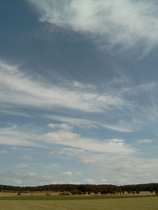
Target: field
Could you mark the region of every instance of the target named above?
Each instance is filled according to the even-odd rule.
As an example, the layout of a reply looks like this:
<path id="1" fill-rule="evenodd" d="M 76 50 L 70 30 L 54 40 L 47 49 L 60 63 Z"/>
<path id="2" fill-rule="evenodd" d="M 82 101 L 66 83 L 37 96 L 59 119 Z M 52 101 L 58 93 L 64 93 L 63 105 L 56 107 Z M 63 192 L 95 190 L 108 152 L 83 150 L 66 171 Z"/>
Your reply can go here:
<path id="1" fill-rule="evenodd" d="M 40 195 L 36 196 L 4 196 L 6 197 L 1 196 L 0 199 L 0 209 L 3 210 L 57 210 L 158 210 L 158 196 L 126 196 L 122 197 L 118 196 L 61 196 L 53 195 L 49 196 Z"/>

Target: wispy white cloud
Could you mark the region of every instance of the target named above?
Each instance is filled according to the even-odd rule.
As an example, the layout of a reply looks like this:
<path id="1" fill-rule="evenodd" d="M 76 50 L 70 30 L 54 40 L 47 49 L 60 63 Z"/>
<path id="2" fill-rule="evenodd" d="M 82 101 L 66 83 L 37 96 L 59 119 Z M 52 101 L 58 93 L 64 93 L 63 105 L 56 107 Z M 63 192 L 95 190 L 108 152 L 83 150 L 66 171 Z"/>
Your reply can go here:
<path id="1" fill-rule="evenodd" d="M 147 143 L 152 143 L 154 141 L 151 139 L 141 139 L 143 140 L 139 140 L 138 143 L 142 144 Z"/>
<path id="2" fill-rule="evenodd" d="M 54 144 L 76 148 L 81 149 L 80 152 L 82 152 L 82 162 L 87 162 L 87 160 L 85 156 L 84 151 L 85 150 L 111 154 L 109 153 L 120 154 L 118 153 L 125 154 L 130 154 L 132 153 L 136 150 L 126 143 L 124 139 L 105 139 L 103 140 L 90 138 L 86 138 L 79 135 L 79 134 L 72 131 L 72 127 L 67 124 L 48 124 L 51 128 L 55 126 L 55 130 L 51 132 L 45 134 L 37 133 L 36 134 L 32 131 L 28 132 L 27 129 L 23 130 L 19 127 L 10 128 L 6 128 L 0 129 L 0 133 L 1 137 L 0 140 L 0 144 L 8 145 L 21 146 L 27 146 L 46 147 L 46 145 L 50 144 Z M 20 158 L 26 160 L 32 160 L 32 156 L 28 155 L 24 155 Z M 79 150 L 75 152 L 78 154 Z"/>
<path id="3" fill-rule="evenodd" d="M 60 124 L 56 124 L 50 123 L 49 125 L 48 123 L 48 127 L 53 128 L 58 128 L 68 130 L 72 129 L 73 127 L 65 123 Z"/>
<path id="4" fill-rule="evenodd" d="M 16 167 L 19 168 L 24 168 L 29 167 L 29 164 L 17 164 Z"/>
<path id="5" fill-rule="evenodd" d="M 0 111 L 1 115 L 5 115 L 3 114 L 7 115 L 20 116 L 30 118 L 34 117 L 33 116 L 29 114 L 25 113 L 21 111 L 22 112 L 14 110 L 6 110 L 6 108 L 9 108 L 10 109 L 10 106 L 7 107 L 7 105 L 4 105 L 2 110 L 1 108 Z M 2 107 L 2 104 L 1 105 Z"/>
<path id="6" fill-rule="evenodd" d="M 0 171 L 0 175 L 1 181 L 2 179 L 4 183 L 12 185 L 20 185 L 24 186 L 27 182 L 27 186 L 44 185 L 52 183 L 55 183 L 55 177 L 51 175 L 43 174 L 44 173 L 39 174 L 33 171 L 21 172 L 17 172 L 17 168 L 16 167 L 16 172 L 14 171 Z M 21 165 L 17 166 L 20 167 L 20 166 Z"/>
<path id="7" fill-rule="evenodd" d="M 60 130 L 54 132 L 50 132 L 42 136 L 41 137 L 41 141 L 42 139 L 50 143 L 55 144 L 66 146 L 68 146 L 76 148 L 80 148 L 86 150 L 98 152 L 112 153 L 116 153 L 129 154 L 134 152 L 134 149 L 130 146 L 125 143 L 125 140 L 122 139 L 118 139 L 102 140 L 90 138 L 84 138 L 77 134 L 69 130 L 60 129 Z"/>
<path id="8" fill-rule="evenodd" d="M 69 177 L 73 175 L 74 174 L 70 171 L 65 171 L 67 172 L 63 172 L 62 175 L 63 176 Z"/>
<path id="9" fill-rule="evenodd" d="M 10 127 L 1 128 L 0 131 L 0 144 L 6 145 L 17 146 L 40 146 L 40 144 L 32 140 L 35 139 L 34 134 L 30 134 L 27 129 L 25 129 L 21 127 L 20 128 L 15 125 L 11 125 Z M 14 148 L 15 150 L 15 147 Z"/>
<path id="10" fill-rule="evenodd" d="M 34 172 L 18 173 L 19 172 L 9 171 L 2 170 L 0 171 L 0 175 L 1 181 L 2 179 L 4 183 L 12 185 L 19 184 L 17 185 L 22 185 L 24 182 L 24 180 L 28 180 L 33 179 L 38 177 L 38 175 Z"/>
<path id="11" fill-rule="evenodd" d="M 103 127 L 107 129 L 113 130 L 115 131 L 127 133 L 129 132 L 133 132 L 135 129 L 134 123 L 135 124 L 139 124 L 135 122 L 125 122 L 119 121 L 118 124 L 106 124 L 99 121 L 101 120 L 97 119 L 93 120 L 95 119 L 90 120 L 90 119 L 79 118 L 65 117 L 66 116 L 49 115 L 46 114 L 42 116 L 42 117 L 53 120 L 59 121 L 70 124 L 73 126 L 81 127 L 82 128 L 86 129 L 93 128 L 97 129 Z M 54 124 L 51 126 L 55 127 L 53 126 L 57 127 L 55 123 L 55 126 Z"/>
<path id="12" fill-rule="evenodd" d="M 45 114 L 41 116 L 44 118 L 46 118 L 52 120 L 58 121 L 72 125 L 73 127 L 75 126 L 86 129 L 92 129 L 90 128 L 97 129 L 104 128 L 115 131 L 119 132 L 128 133 L 133 132 L 139 129 L 143 126 L 145 122 L 142 120 L 141 111 L 136 110 L 135 114 L 131 113 L 131 110 L 129 110 L 128 109 L 127 114 L 124 109 L 124 112 L 120 118 L 122 118 L 122 120 L 115 120 L 115 122 L 112 122 L 108 124 L 105 124 L 105 122 L 102 122 L 101 119 L 95 118 L 97 119 L 92 118 L 91 120 L 90 118 L 88 119 L 80 118 L 60 116 L 55 115 L 51 115 Z M 128 118 L 128 115 L 131 114 L 131 119 L 129 120 L 126 119 L 126 115 L 127 115 Z M 147 119 L 148 117 L 150 118 L 151 116 L 149 111 L 149 116 L 146 115 Z M 55 124 L 51 125 L 56 127 L 56 124 L 54 125 Z M 136 106 L 133 111 L 134 113 Z M 139 109 L 139 106 L 136 108 Z M 114 114 L 117 115 L 117 112 Z M 144 117 L 144 114 L 143 115 Z"/>
<path id="13" fill-rule="evenodd" d="M 85 0 L 71 0 L 67 1 L 49 0 L 27 0 L 31 3 L 40 11 L 40 21 L 45 22 L 76 31 L 90 37 L 93 42 L 97 43 L 101 47 L 111 49 L 113 48 L 126 49 L 140 45 L 146 51 L 153 49 L 158 43 L 158 35 L 157 18 L 158 20 L 157 10 L 158 6 L 156 1 L 152 0 L 152 1 L 137 0 L 139 1 L 125 0 L 118 1 L 116 0 Z"/>
<path id="14" fill-rule="evenodd" d="M 5 179 L 7 182 L 20 185 L 20 183 L 21 185 L 23 181 L 15 178 L 9 178 Z"/>
<path id="15" fill-rule="evenodd" d="M 108 129 L 120 132 L 126 132 L 124 133 L 133 132 L 133 130 L 132 129 L 128 129 L 125 125 L 124 128 L 122 125 L 122 127 L 118 125 L 119 126 L 113 125 L 105 125 L 107 124 L 102 125 L 102 126 Z"/>
<path id="16" fill-rule="evenodd" d="M 24 155 L 20 157 L 21 159 L 26 160 L 32 160 L 33 159 L 32 156 L 28 155 Z"/>
<path id="17" fill-rule="evenodd" d="M 120 184 L 142 183 L 142 176 L 143 178 L 143 182 L 144 182 L 148 183 L 152 181 L 154 182 L 156 180 L 158 171 L 156 166 L 157 162 L 158 159 L 150 159 L 146 158 L 132 157 L 127 156 L 123 158 L 115 157 L 111 158 L 105 158 L 107 157 L 100 159 L 97 163 L 100 168 L 102 174 L 105 174 L 105 176 L 108 182 L 112 182 L 110 181 L 113 180 L 113 183 Z"/>
<path id="18" fill-rule="evenodd" d="M 50 155 L 56 155 L 59 157 L 63 157 L 65 156 L 70 158 L 70 160 L 75 158 L 79 161 L 85 164 L 88 164 L 89 170 L 96 169 L 95 174 L 96 175 L 89 178 L 96 180 L 95 181 L 95 183 L 112 183 L 121 184 L 140 183 L 143 177 L 144 182 L 148 182 L 156 180 L 157 174 L 158 171 L 156 166 L 157 162 L 157 159 L 139 158 L 135 153 L 134 157 L 133 155 L 121 154 L 113 154 L 115 153 L 108 154 L 104 153 L 100 154 L 89 151 L 83 149 L 75 148 L 69 148 L 65 148 L 57 150 L 54 152 L 50 153 Z M 100 177 L 100 175 L 106 177 L 106 179 L 97 179 L 97 180 L 93 177 Z M 86 183 L 85 181 L 81 181 L 81 183 Z M 89 179 L 88 176 L 87 179 Z M 133 175 L 130 174 L 135 174 Z"/>
<path id="19" fill-rule="evenodd" d="M 139 85 L 132 84 L 131 81 L 127 82 L 120 87 L 116 81 L 112 81 L 108 83 L 108 87 L 105 86 L 103 90 L 91 88 L 88 89 L 82 88 L 73 89 L 73 87 L 61 86 L 50 84 L 46 84 L 45 82 L 39 81 L 23 73 L 19 68 L 20 67 L 10 65 L 1 61 L 0 64 L 0 97 L 2 109 L 8 113 L 13 112 L 13 114 L 18 114 L 18 112 L 14 113 L 14 108 L 34 108 L 34 107 L 45 110 L 61 110 L 65 109 L 74 110 L 79 112 L 96 113 L 104 113 L 107 117 L 111 118 L 111 114 L 115 113 L 116 118 L 120 118 L 117 122 L 115 118 L 115 123 L 103 122 L 96 119 L 95 122 L 89 118 L 85 119 L 60 116 L 55 116 L 42 114 L 47 118 L 71 124 L 73 126 L 78 126 L 88 128 L 92 127 L 97 128 L 99 125 L 109 129 L 121 132 L 131 132 L 138 128 L 146 122 L 157 122 L 156 114 L 158 101 L 157 101 L 155 96 L 157 88 L 157 84 L 152 82 L 139 84 Z M 146 102 L 142 104 L 142 100 L 140 100 L 140 96 Z M 23 112 L 23 116 L 25 116 L 25 112 Z M 21 111 L 19 114 L 22 115 Z"/>
<path id="20" fill-rule="evenodd" d="M 98 118 L 94 119 L 93 118 L 91 119 L 78 118 L 61 116 L 44 114 L 42 117 L 53 120 L 62 122 L 67 123 L 73 126 L 73 127 L 76 126 L 85 129 L 92 129 L 90 128 L 97 129 L 104 128 L 115 131 L 119 132 L 128 133 L 133 132 L 141 128 L 143 124 L 143 122 L 141 122 L 141 118 L 139 114 L 139 121 L 137 118 L 137 112 L 134 116 L 132 115 L 131 114 L 131 119 L 127 121 L 126 118 L 123 117 L 124 116 L 126 116 L 126 112 L 124 110 L 124 115 L 122 113 L 122 118 L 124 120 L 120 120 L 112 123 L 106 124 L 99 119 Z M 127 115 L 131 112 L 129 111 L 128 110 Z M 136 119 L 133 118 L 136 117 Z M 139 113 L 140 115 L 140 112 Z"/>
<path id="21" fill-rule="evenodd" d="M 97 128 L 98 126 L 98 122 L 97 122 L 93 120 L 85 119 L 81 118 L 69 117 L 54 115 L 53 115 L 46 114 L 42 115 L 42 117 L 52 120 L 58 121 L 70 124 L 70 125 L 79 127 L 84 128 Z"/>
<path id="22" fill-rule="evenodd" d="M 93 179 L 89 179 L 91 178 L 87 179 L 84 181 L 88 184 L 95 184 L 97 182 Z"/>
<path id="23" fill-rule="evenodd" d="M 0 150 L 0 154 L 9 154 L 9 151 L 5 150 Z"/>
<path id="24" fill-rule="evenodd" d="M 155 171 L 157 159 L 140 158 L 136 157 L 128 157 L 116 162 L 115 164 L 114 161 L 112 165 L 106 165 L 106 168 L 105 166 L 104 170 L 108 170 L 112 172 L 117 171 L 123 173 L 127 173 L 128 171 L 129 175 L 133 170 L 133 173 L 137 174 L 137 176 L 144 173 L 144 174 L 148 173 L 150 173 L 148 172 L 154 170 L 154 176 L 157 172 L 157 171 L 156 169 Z"/>
<path id="25" fill-rule="evenodd" d="M 86 89 L 93 89 L 93 90 L 97 87 L 95 85 L 89 84 L 84 84 L 78 81 L 73 81 L 72 84 L 75 88 Z"/>
<path id="26" fill-rule="evenodd" d="M 50 183 L 54 183 L 54 181 L 55 177 L 50 175 L 44 175 L 38 178 L 40 185 L 49 185 Z"/>
<path id="27" fill-rule="evenodd" d="M 104 178 L 101 179 L 101 184 L 108 184 L 106 179 Z"/>
<path id="28" fill-rule="evenodd" d="M 116 95 L 111 95 L 108 93 L 102 94 L 95 92 L 88 92 L 85 90 L 70 90 L 65 87 L 61 87 L 54 85 L 50 84 L 46 84 L 29 77 L 20 71 L 20 69 L 16 66 L 12 66 L 5 63 L 1 61 L 0 64 L 0 89 L 2 90 L 0 94 L 0 99 L 3 104 L 10 105 L 16 105 L 24 107 L 28 106 L 32 107 L 45 108 L 49 109 L 53 107 L 54 108 L 61 108 L 61 107 L 80 111 L 93 112 L 101 112 L 112 107 L 118 107 L 126 105 L 126 102 L 121 98 Z"/>
<path id="29" fill-rule="evenodd" d="M 158 16 L 157 12 L 158 4 L 156 0 L 68 0 L 64 1 L 56 0 L 26 0 L 36 7 L 43 28 L 45 22 L 51 40 L 55 29 L 58 37 L 58 32 L 63 35 L 57 40 L 70 38 L 68 44 L 72 41 L 85 41 L 87 45 L 81 45 L 73 56 L 77 56 L 91 41 L 98 49 L 107 52 L 102 57 L 98 50 L 92 51 L 86 56 L 96 55 L 96 65 L 90 69 L 89 60 L 75 68 L 76 61 L 79 62 L 78 56 L 74 61 L 71 57 L 71 47 L 67 55 L 70 59 L 66 60 L 67 65 L 64 71 L 69 73 L 75 80 L 59 75 L 46 80 L 48 69 L 41 69 L 48 60 L 46 67 L 50 65 L 48 47 L 41 48 L 40 57 L 44 54 L 44 60 L 38 64 L 42 64 L 40 71 L 44 78 L 38 75 L 36 69 L 29 69 L 25 66 L 13 65 L 6 61 L 0 60 L 0 112 L 1 116 L 0 141 L 1 148 L 0 153 L 1 158 L 7 158 L 12 166 L 7 172 L 2 170 L 8 165 L 2 162 L 0 173 L 0 179 L 4 184 L 33 185 L 56 183 L 114 183 L 119 184 L 147 182 L 154 182 L 158 175 L 156 152 L 156 141 L 158 117 L 158 101 L 157 97 L 158 85 L 156 78 L 156 61 L 151 55 L 147 58 L 152 59 L 142 70 L 145 64 L 140 62 L 133 63 L 133 55 L 144 54 L 158 47 Z M 61 57 L 54 51 L 57 59 L 53 66 L 55 67 Z M 67 47 L 60 42 L 58 50 L 64 47 L 65 54 Z M 82 80 L 91 70 L 91 77 Z M 117 53 L 124 53 L 128 56 L 116 56 Z M 32 64 L 40 58 L 37 56 Z M 106 57 L 107 53 L 114 55 Z M 80 75 L 87 69 L 87 73 Z M 18 60 L 18 51 L 15 56 Z M 110 61 L 115 58 L 114 64 Z M 19 126 L 8 122 L 20 124 Z M 46 43 L 42 41 L 42 47 Z M 60 64 L 65 68 L 64 63 Z M 25 55 L 25 46 L 23 50 Z M 8 51 L 9 55 L 13 53 Z"/>
<path id="30" fill-rule="evenodd" d="M 71 158 L 76 159 L 81 162 L 86 164 L 93 163 L 97 162 L 99 159 L 96 155 L 93 154 L 93 158 L 89 153 L 89 152 L 83 149 L 77 148 L 66 147 L 66 148 L 64 147 L 63 149 L 50 152 L 49 155 L 52 156 L 56 155 L 62 157 L 62 156 L 64 157 L 65 156 L 70 158 L 71 160 Z"/>

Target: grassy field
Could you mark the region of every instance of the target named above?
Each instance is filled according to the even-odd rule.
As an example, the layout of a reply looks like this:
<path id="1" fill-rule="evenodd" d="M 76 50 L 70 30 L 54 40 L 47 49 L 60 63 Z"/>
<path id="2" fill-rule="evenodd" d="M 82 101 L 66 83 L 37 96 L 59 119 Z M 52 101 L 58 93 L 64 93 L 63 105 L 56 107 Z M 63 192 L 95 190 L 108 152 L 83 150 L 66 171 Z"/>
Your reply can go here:
<path id="1" fill-rule="evenodd" d="M 36 200 L 1 200 L 0 203 L 0 209 L 3 210 L 55 210 L 158 210 L 158 198 L 156 197 L 149 197 L 147 198 L 144 197 L 140 198 L 135 198 L 115 199 L 102 199 L 94 200 L 96 199 L 90 200 L 42 200 L 44 201 Z"/>
<path id="2" fill-rule="evenodd" d="M 113 196 L 78 196 L 8 196 L 4 197 L 0 197 L 0 210 L 158 210 L 158 196 L 134 196 L 126 197 L 128 196 L 123 197 Z"/>

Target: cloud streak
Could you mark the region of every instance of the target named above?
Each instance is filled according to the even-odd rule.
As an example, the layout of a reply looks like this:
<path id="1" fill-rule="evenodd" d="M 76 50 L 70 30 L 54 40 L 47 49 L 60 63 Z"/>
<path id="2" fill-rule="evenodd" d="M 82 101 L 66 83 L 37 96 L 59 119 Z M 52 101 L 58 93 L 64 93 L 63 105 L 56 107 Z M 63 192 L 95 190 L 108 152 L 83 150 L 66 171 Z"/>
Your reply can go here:
<path id="1" fill-rule="evenodd" d="M 156 181 L 157 175 L 157 171 L 158 171 L 156 166 L 157 162 L 157 158 L 155 159 L 145 158 L 141 158 L 136 156 L 124 154 L 113 153 L 109 154 L 105 153 L 95 153 L 92 151 L 87 151 L 83 149 L 75 148 L 71 148 L 67 147 L 67 148 L 60 149 L 55 151 L 56 152 L 52 151 L 49 155 L 53 156 L 54 159 L 57 155 L 60 158 L 64 158 L 64 157 L 76 159 L 82 163 L 86 164 L 86 167 L 90 167 L 95 168 L 95 176 L 96 174 L 100 176 L 100 172 L 105 179 L 106 176 L 106 183 L 112 182 L 109 180 L 114 180 L 113 182 L 117 184 L 121 184 L 140 183 L 143 177 L 146 182 L 150 180 Z M 98 184 L 98 179 L 94 182 Z M 134 174 L 134 176 L 132 175 L 130 174 Z"/>
<path id="2" fill-rule="evenodd" d="M 0 156 L 1 154 L 4 155 L 9 154 L 9 152 L 5 150 L 0 150 Z"/>
<path id="3" fill-rule="evenodd" d="M 29 107 L 48 108 L 46 109 L 55 108 L 60 108 L 62 107 L 68 109 L 72 109 L 80 111 L 91 112 L 102 112 L 111 107 L 117 107 L 125 105 L 125 101 L 121 98 L 120 98 L 115 95 L 111 95 L 108 93 L 102 94 L 95 92 L 88 92 L 85 90 L 70 90 L 66 87 L 61 87 L 54 85 L 50 84 L 46 84 L 36 80 L 30 78 L 20 71 L 20 69 L 16 66 L 12 66 L 5 63 L 1 61 L 0 64 L 0 90 L 2 90 L 0 94 L 0 99 L 3 104 L 7 104 L 8 107 L 10 104 L 25 107 L 31 106 Z"/>
<path id="4" fill-rule="evenodd" d="M 0 96 L 2 111 L 9 114 L 18 114 L 23 116 L 30 117 L 30 115 L 21 112 L 13 111 L 21 108 L 35 108 L 38 110 L 59 110 L 73 110 L 79 113 L 83 112 L 88 114 L 95 113 L 101 114 L 103 112 L 106 117 L 107 121 L 105 122 L 100 119 L 94 121 L 94 120 L 71 117 L 53 115 L 44 113 L 43 117 L 54 120 L 61 121 L 77 126 L 90 128 L 91 127 L 95 128 L 102 127 L 119 132 L 123 132 L 125 133 L 132 132 L 144 125 L 147 120 L 153 123 L 157 122 L 157 100 L 155 96 L 157 92 L 157 82 L 145 83 L 137 85 L 127 82 L 120 87 L 112 81 L 108 83 L 108 87 L 105 86 L 101 91 L 99 87 L 86 89 L 82 83 L 82 88 L 71 86 L 60 86 L 56 84 L 46 83 L 44 81 L 40 81 L 22 72 L 18 66 L 13 66 L 1 61 L 0 62 Z M 113 123 L 107 122 L 113 114 Z M 142 105 L 142 97 L 145 102 Z M 52 124 L 51 126 L 56 126 Z"/>
<path id="5" fill-rule="evenodd" d="M 0 129 L 0 144 L 5 145 L 23 146 L 27 146 L 40 147 L 39 143 L 37 144 L 38 143 L 32 140 L 36 137 L 34 137 L 34 134 L 30 134 L 27 130 L 28 129 L 21 128 L 23 127 L 20 128 L 15 125 L 12 126 L 3 128 Z"/>
<path id="6" fill-rule="evenodd" d="M 116 154 L 120 153 L 125 154 L 129 154 L 134 152 L 134 149 L 125 143 L 125 140 L 121 139 L 100 140 L 98 139 L 88 138 L 84 138 L 77 134 L 69 130 L 61 129 L 60 130 L 52 132 L 50 132 L 42 136 L 41 139 L 42 141 L 42 139 L 50 143 L 60 145 L 66 146 L 83 149 L 85 150 L 98 152 L 109 153 L 116 153 Z"/>
<path id="7" fill-rule="evenodd" d="M 154 48 L 158 43 L 158 30 L 157 21 L 158 17 L 157 13 L 158 3 L 154 0 L 150 1 L 138 0 L 140 1 L 124 0 L 119 1 L 115 0 L 86 0 L 88 1 L 80 0 L 71 0 L 63 2 L 56 0 L 27 0 L 31 3 L 39 10 L 40 14 L 40 21 L 45 22 L 52 24 L 71 30 L 81 33 L 87 36 L 101 47 L 105 49 L 123 49 L 136 48 L 141 46 L 146 52 Z"/>

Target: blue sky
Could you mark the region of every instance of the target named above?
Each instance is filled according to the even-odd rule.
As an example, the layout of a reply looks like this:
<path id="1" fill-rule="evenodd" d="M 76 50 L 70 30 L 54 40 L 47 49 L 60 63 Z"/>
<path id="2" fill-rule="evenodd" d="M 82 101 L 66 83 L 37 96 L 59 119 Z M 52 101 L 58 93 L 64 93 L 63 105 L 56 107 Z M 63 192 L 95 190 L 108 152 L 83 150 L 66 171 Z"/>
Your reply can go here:
<path id="1" fill-rule="evenodd" d="M 0 5 L 0 24 L 1 28 L 0 37 L 0 163 L 0 184 L 31 186 L 50 184 L 74 183 L 103 184 L 126 184 L 158 182 L 158 169 L 157 165 L 158 159 L 157 151 L 158 147 L 158 100 L 157 96 L 158 88 L 158 75 L 157 71 L 158 61 L 158 4 L 156 0 L 149 1 L 145 0 L 64 0 L 1 0 Z"/>

